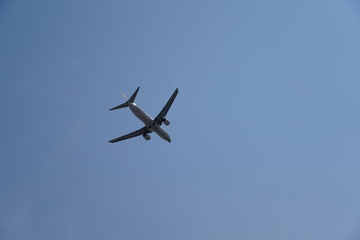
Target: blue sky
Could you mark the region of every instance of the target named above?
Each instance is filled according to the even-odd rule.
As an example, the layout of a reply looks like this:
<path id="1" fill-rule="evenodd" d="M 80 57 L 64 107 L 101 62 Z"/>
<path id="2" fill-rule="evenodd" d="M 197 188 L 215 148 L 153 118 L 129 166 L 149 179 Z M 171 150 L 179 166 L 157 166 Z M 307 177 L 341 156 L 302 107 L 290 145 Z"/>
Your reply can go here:
<path id="1" fill-rule="evenodd" d="M 0 239 L 209 239 L 294 239 L 359 239 L 360 219 L 360 147 L 360 68 L 360 4 L 355 1 L 320 0 L 288 1 L 283 0 L 237 1 L 46 1 L 3 1 L 0 5 L 0 107 Z M 126 108 L 109 113 L 108 109 L 123 102 L 119 89 L 130 96 L 137 86 L 141 87 L 136 102 L 153 117 L 157 115 L 175 88 L 179 86 L 179 94 L 168 114 L 171 125 L 166 127 L 173 140 L 171 145 L 153 134 L 150 142 L 140 138 L 109 145 L 108 140 L 138 129 L 143 125 Z"/>

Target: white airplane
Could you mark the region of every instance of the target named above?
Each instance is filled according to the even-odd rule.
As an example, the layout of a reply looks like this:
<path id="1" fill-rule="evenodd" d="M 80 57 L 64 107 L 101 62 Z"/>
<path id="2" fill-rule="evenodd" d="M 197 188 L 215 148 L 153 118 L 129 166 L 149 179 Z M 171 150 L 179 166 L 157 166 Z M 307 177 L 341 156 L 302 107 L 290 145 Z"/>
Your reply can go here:
<path id="1" fill-rule="evenodd" d="M 135 99 L 140 87 L 138 87 L 133 94 L 127 101 L 125 95 L 122 96 L 126 99 L 126 102 L 122 104 L 110 109 L 110 111 L 122 108 L 129 107 L 133 114 L 142 121 L 145 125 L 145 127 L 123 136 L 111 140 L 108 142 L 113 143 L 142 135 L 146 141 L 151 139 L 149 133 L 154 132 L 158 135 L 163 139 L 171 143 L 171 139 L 168 133 L 161 127 L 162 123 L 169 126 L 170 122 L 165 117 L 171 106 L 175 98 L 178 93 L 178 87 L 174 92 L 166 104 L 158 115 L 155 119 L 152 118 L 145 112 L 136 104 L 134 102 Z"/>

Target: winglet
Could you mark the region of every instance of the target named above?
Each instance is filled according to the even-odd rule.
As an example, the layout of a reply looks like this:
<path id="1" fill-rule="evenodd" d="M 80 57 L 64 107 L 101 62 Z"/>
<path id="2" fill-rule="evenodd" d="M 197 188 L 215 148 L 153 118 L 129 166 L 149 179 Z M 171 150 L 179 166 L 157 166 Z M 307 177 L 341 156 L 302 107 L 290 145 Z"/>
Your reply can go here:
<path id="1" fill-rule="evenodd" d="M 128 101 L 131 103 L 133 103 L 135 99 L 140 87 L 138 87 Z"/>

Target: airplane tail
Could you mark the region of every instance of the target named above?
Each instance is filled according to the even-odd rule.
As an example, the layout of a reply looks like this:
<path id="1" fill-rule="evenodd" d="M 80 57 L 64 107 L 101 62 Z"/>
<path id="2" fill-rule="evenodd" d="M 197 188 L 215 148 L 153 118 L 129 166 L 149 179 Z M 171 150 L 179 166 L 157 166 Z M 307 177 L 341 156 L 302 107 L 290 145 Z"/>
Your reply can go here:
<path id="1" fill-rule="evenodd" d="M 123 108 L 128 107 L 128 103 L 131 102 L 129 103 L 133 103 L 135 99 L 140 87 L 138 87 L 135 91 L 130 98 L 131 99 L 127 99 L 125 95 L 122 93 L 121 93 L 124 98 L 125 98 L 126 102 L 110 109 L 110 111 Z"/>

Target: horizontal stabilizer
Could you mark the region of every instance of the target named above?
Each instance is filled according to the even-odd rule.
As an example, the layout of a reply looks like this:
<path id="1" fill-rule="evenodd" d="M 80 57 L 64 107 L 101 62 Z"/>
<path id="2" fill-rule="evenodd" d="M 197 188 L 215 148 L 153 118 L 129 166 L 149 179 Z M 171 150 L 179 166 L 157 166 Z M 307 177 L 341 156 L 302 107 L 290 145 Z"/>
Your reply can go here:
<path id="1" fill-rule="evenodd" d="M 135 99 L 140 87 L 138 87 L 128 101 L 131 103 L 134 103 Z"/>
<path id="2" fill-rule="evenodd" d="M 126 102 L 122 104 L 117 106 L 110 109 L 110 111 L 122 108 L 128 107 L 128 103 Z"/>

